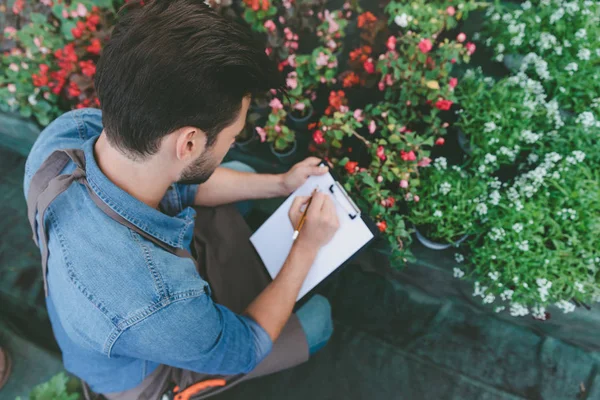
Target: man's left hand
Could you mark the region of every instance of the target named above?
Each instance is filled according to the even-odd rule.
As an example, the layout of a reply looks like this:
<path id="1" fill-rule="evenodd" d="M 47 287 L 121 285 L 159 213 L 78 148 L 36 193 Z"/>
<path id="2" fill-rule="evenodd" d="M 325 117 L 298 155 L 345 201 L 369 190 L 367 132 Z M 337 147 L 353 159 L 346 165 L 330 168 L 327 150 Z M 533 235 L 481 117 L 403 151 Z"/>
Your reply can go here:
<path id="1" fill-rule="evenodd" d="M 310 157 L 293 166 L 287 173 L 281 175 L 282 181 L 281 181 L 283 193 L 284 195 L 288 195 L 305 183 L 310 176 L 316 175 L 318 176 L 323 175 L 328 172 L 329 168 L 326 166 L 319 166 L 321 159 L 314 157 Z"/>

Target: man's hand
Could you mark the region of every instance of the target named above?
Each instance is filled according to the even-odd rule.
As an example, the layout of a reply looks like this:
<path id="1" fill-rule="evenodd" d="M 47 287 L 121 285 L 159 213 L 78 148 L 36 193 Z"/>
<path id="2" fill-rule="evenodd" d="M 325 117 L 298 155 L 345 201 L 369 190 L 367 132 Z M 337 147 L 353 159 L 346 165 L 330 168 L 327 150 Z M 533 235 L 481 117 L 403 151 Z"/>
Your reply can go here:
<path id="1" fill-rule="evenodd" d="M 324 193 L 320 192 L 316 192 L 313 196 L 311 203 L 308 209 L 305 221 L 298 238 L 296 242 L 311 249 L 317 250 L 328 243 L 332 238 L 339 227 L 339 222 L 334 202 L 331 197 Z M 310 197 L 297 196 L 294 200 L 289 211 L 289 217 L 294 229 L 297 227 L 303 213 Z"/>
<path id="2" fill-rule="evenodd" d="M 325 166 L 319 167 L 320 159 L 315 157 L 310 157 L 293 166 L 289 171 L 281 176 L 281 183 L 283 195 L 288 195 L 305 183 L 308 178 L 313 175 L 319 176 L 328 172 L 328 167 Z"/>

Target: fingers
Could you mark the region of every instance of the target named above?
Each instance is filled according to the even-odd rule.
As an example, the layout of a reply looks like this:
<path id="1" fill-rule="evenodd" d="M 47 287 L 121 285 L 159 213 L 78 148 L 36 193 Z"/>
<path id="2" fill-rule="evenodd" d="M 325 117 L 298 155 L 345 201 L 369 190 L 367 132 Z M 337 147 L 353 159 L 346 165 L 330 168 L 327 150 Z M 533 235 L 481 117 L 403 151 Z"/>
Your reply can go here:
<path id="1" fill-rule="evenodd" d="M 334 201 L 333 200 L 330 196 L 326 196 L 326 198 L 323 204 L 322 208 L 322 212 L 326 215 L 330 216 L 332 215 L 337 217 L 337 213 L 335 207 Z"/>
<path id="2" fill-rule="evenodd" d="M 317 166 L 321 161 L 321 159 L 316 157 L 309 157 L 299 163 L 303 165 L 313 166 Z"/>
<path id="3" fill-rule="evenodd" d="M 321 192 L 316 192 L 318 193 L 314 193 L 312 199 L 311 204 L 307 212 L 307 217 L 312 219 L 314 218 L 318 218 L 318 216 L 321 212 L 322 207 L 325 200 L 327 196 L 325 193 Z"/>
<path id="4" fill-rule="evenodd" d="M 303 206 L 308 203 L 309 197 L 307 196 L 299 196 L 295 197 L 290 208 L 290 215 L 294 215 L 303 212 Z"/>

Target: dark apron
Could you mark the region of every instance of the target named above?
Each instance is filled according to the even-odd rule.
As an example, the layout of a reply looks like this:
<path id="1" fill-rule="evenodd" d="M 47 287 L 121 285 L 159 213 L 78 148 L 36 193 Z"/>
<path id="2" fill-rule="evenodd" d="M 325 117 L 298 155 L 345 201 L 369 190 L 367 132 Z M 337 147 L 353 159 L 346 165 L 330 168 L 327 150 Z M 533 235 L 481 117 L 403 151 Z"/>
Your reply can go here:
<path id="1" fill-rule="evenodd" d="M 33 233 L 33 239 L 42 252 L 42 268 L 45 294 L 48 294 L 47 279 L 48 241 L 44 218 L 48 206 L 75 181 L 85 186 L 92 200 L 104 213 L 117 222 L 127 227 L 161 248 L 175 255 L 192 259 L 200 276 L 210 284 L 214 301 L 227 307 L 238 314 L 243 312 L 247 307 L 269 283 L 270 279 L 249 240 L 251 232 L 234 205 L 229 205 L 210 208 L 198 207 L 192 248 L 194 256 L 186 250 L 173 247 L 148 234 L 123 218 L 98 197 L 88 184 L 85 172 L 85 156 L 81 149 L 56 150 L 44 162 L 32 179 L 27 197 L 28 217 Z M 123 392 L 103 395 L 112 400 L 156 400 L 173 382 L 179 386 L 180 392 L 199 381 L 224 380 L 225 386 L 205 388 L 191 398 L 199 400 L 221 392 L 242 381 L 280 371 L 297 365 L 308 360 L 309 352 L 305 335 L 296 315 L 292 314 L 268 356 L 251 373 L 228 376 L 218 376 L 198 373 L 165 365 L 160 366 L 137 387 Z M 77 166 L 71 174 L 58 175 L 71 159 Z M 38 242 L 37 231 L 38 221 L 42 224 Z"/>

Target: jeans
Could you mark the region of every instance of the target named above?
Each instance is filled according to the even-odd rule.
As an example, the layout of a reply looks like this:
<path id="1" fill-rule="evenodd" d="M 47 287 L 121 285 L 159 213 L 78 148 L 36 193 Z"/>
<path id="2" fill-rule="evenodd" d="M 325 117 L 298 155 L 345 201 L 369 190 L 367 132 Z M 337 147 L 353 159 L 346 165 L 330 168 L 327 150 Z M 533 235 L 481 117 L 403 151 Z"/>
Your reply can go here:
<path id="1" fill-rule="evenodd" d="M 329 301 L 324 297 L 317 294 L 307 301 L 296 313 L 307 339 L 310 355 L 314 354 L 326 344 L 330 338 L 333 332 L 333 326 L 331 314 L 331 307 Z M 239 161 L 231 161 L 221 165 L 222 167 L 244 172 L 256 172 L 253 168 Z M 245 216 L 252 210 L 252 201 L 243 201 L 236 205 L 241 214 Z"/>

